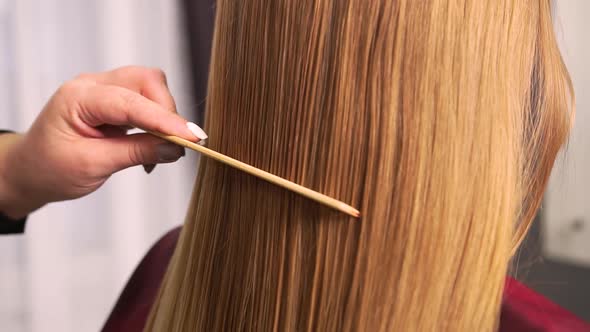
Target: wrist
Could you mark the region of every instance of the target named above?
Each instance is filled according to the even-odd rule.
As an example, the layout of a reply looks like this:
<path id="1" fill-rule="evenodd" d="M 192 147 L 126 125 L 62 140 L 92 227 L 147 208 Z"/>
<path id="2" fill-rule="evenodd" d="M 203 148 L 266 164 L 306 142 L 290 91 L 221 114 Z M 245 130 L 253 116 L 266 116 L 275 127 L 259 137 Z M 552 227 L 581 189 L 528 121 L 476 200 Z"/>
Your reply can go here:
<path id="1" fill-rule="evenodd" d="M 19 147 L 23 140 L 24 135 L 11 133 L 0 135 L 0 212 L 13 219 L 21 219 L 44 204 L 37 202 L 32 195 L 26 195 L 27 191 L 22 180 L 27 177 L 22 174 L 24 168 L 26 168 L 19 159 L 18 151 L 22 149 Z"/>

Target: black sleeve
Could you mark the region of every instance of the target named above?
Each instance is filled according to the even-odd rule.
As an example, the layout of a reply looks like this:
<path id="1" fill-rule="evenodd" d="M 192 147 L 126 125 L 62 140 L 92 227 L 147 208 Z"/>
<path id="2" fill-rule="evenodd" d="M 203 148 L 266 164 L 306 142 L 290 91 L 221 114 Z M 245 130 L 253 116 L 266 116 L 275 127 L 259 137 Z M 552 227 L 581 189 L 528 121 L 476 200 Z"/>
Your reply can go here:
<path id="1" fill-rule="evenodd" d="M 6 216 L 0 212 L 0 235 L 5 234 L 17 234 L 24 232 L 27 216 L 19 220 L 14 220 Z M 10 131 L 0 130 L 0 135 L 4 133 L 10 133 Z"/>
<path id="2" fill-rule="evenodd" d="M 11 219 L 4 215 L 5 214 L 0 213 L 0 235 L 9 234 L 19 234 L 24 232 L 27 216 L 19 220 L 15 220 Z"/>

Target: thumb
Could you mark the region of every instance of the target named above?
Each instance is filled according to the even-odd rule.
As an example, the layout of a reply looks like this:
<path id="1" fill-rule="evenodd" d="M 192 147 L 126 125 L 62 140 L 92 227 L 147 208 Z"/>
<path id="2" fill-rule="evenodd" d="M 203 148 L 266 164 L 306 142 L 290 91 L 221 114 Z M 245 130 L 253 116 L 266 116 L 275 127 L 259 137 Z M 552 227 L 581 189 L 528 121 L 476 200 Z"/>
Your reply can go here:
<path id="1" fill-rule="evenodd" d="M 97 143 L 98 147 L 94 150 L 97 156 L 105 156 L 104 165 L 111 174 L 131 166 L 162 163 L 170 163 L 176 161 L 185 154 L 184 148 L 149 134 L 142 133 L 118 137 L 101 139 Z"/>

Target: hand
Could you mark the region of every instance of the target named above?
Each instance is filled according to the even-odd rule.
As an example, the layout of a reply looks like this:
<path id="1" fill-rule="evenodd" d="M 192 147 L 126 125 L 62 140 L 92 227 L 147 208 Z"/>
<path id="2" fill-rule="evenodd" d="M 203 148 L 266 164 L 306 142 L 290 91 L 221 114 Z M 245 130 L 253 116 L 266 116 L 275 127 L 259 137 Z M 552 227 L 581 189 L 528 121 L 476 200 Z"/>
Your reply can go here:
<path id="1" fill-rule="evenodd" d="M 136 127 L 177 136 L 193 141 L 207 138 L 206 134 L 194 124 L 187 126 L 187 122 L 176 113 L 175 103 L 168 89 L 165 76 L 161 71 L 138 67 L 125 67 L 110 72 L 82 75 L 62 85 L 49 101 L 27 133 L 23 135 L 1 135 L 4 142 L 0 148 L 0 211 L 11 217 L 19 218 L 49 202 L 78 198 L 95 191 L 115 172 L 136 165 L 151 165 L 176 161 L 185 154 L 183 148 L 146 133 L 127 135 L 127 128 Z"/>

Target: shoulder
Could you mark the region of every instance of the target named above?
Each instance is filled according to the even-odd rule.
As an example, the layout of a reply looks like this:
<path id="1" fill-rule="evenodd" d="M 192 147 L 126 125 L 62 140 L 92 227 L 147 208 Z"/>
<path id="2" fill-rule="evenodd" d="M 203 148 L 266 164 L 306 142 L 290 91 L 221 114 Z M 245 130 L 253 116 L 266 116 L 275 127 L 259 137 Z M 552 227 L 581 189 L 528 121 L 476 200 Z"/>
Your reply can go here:
<path id="1" fill-rule="evenodd" d="M 523 332 L 578 332 L 590 331 L 590 325 L 586 323 L 571 313 L 512 278 L 508 277 L 506 281 L 501 311 L 500 332 L 510 332 L 514 331 Z"/>
<path id="2" fill-rule="evenodd" d="M 173 253 L 180 233 L 181 227 L 177 227 L 166 234 L 156 242 L 144 257 L 131 276 L 103 328 L 102 332 L 123 331 L 142 331 L 150 311 L 152 305 L 155 299 Z"/>
<path id="3" fill-rule="evenodd" d="M 117 331 L 142 331 L 144 326 L 177 243 L 181 228 L 177 227 L 166 234 L 150 249 L 138 266 L 129 280 L 108 319 L 102 331 L 106 332 Z M 584 322 L 571 313 L 512 278 L 507 277 L 504 291 L 499 332 L 590 332 L 590 325 Z"/>

